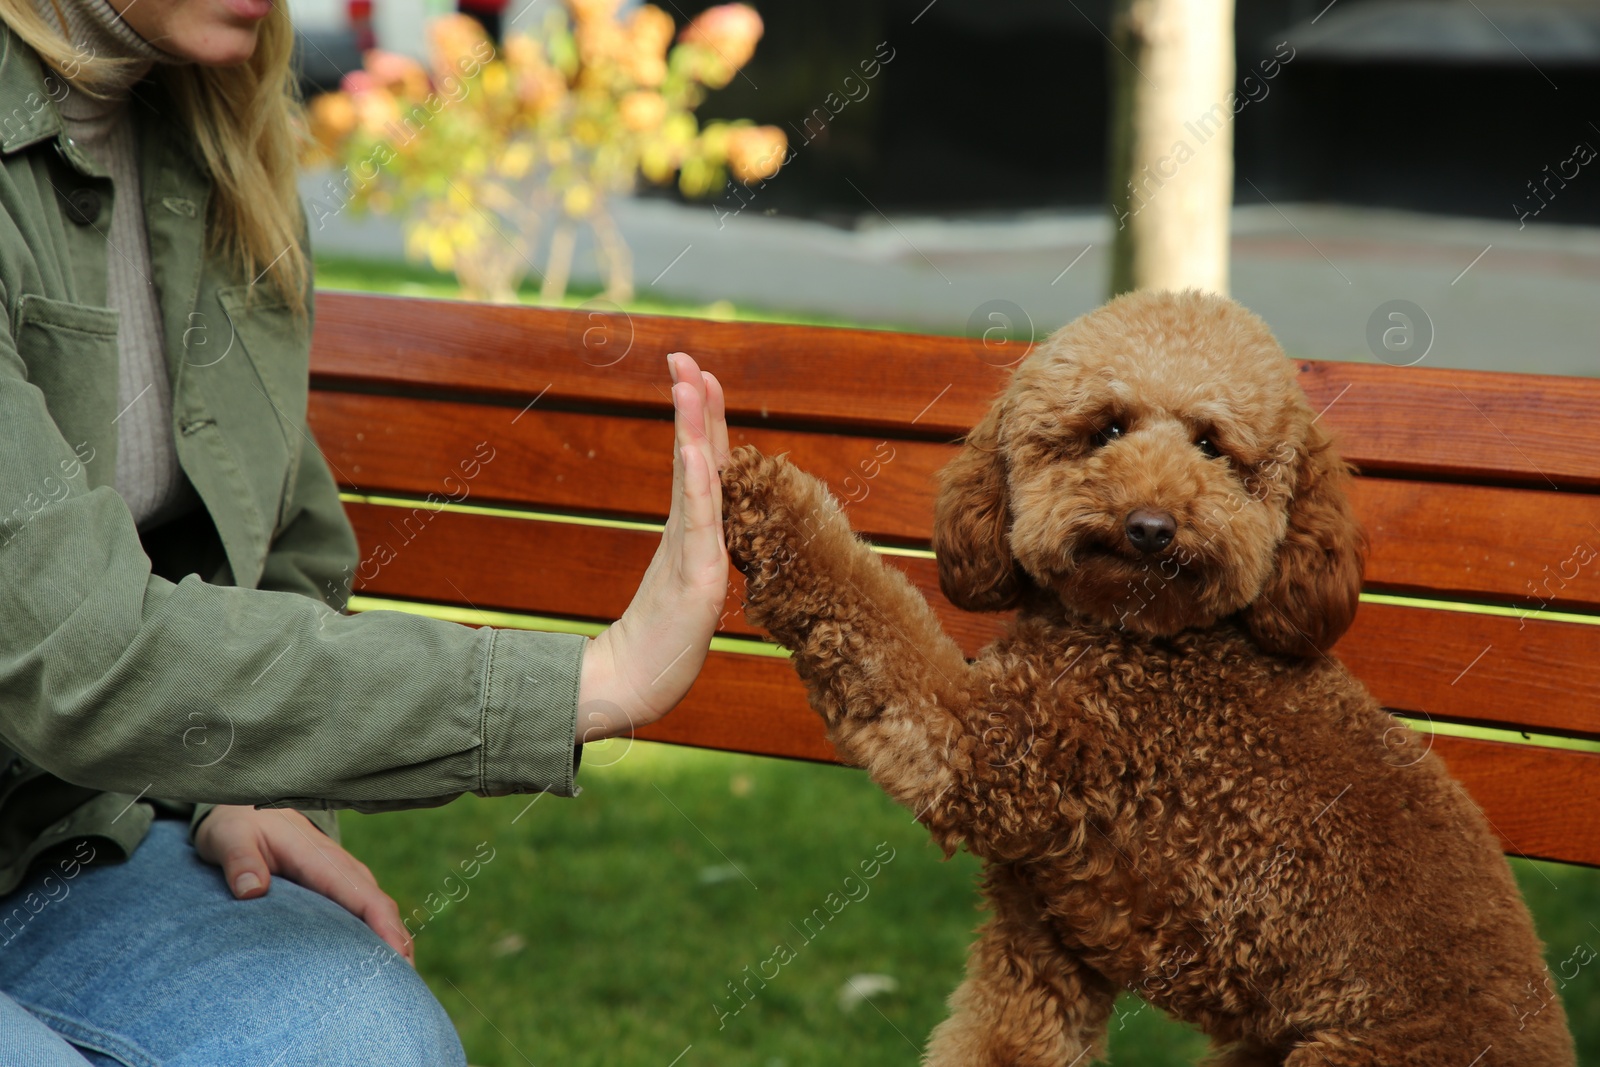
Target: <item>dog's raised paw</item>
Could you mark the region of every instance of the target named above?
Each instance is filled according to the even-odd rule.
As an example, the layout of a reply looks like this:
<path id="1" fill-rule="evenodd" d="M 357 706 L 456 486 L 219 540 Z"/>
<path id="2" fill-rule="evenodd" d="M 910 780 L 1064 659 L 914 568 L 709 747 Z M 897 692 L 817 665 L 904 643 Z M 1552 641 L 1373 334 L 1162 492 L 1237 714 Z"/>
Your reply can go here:
<path id="1" fill-rule="evenodd" d="M 766 555 L 766 528 L 769 524 L 774 482 L 784 460 L 763 455 L 754 445 L 744 445 L 733 450 L 721 474 L 725 539 L 731 560 L 737 569 L 748 574 L 751 564 Z"/>
<path id="2" fill-rule="evenodd" d="M 733 565 L 746 575 L 751 592 L 759 591 L 798 560 L 806 546 L 829 524 L 846 523 L 840 505 L 820 480 L 790 463 L 785 456 L 766 456 L 748 444 L 734 450 L 722 474 L 725 539 Z"/>

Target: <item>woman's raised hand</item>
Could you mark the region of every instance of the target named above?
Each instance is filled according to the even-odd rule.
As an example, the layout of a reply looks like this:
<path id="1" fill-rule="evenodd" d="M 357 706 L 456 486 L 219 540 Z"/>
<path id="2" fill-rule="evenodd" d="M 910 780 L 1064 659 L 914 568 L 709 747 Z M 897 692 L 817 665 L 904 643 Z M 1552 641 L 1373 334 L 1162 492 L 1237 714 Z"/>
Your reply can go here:
<path id="1" fill-rule="evenodd" d="M 726 600 L 728 560 L 723 534 L 720 471 L 730 454 L 721 383 L 682 352 L 668 355 L 675 415 L 675 441 L 671 506 L 662 538 L 635 595 L 620 620 L 590 641 L 584 650 L 578 697 L 577 741 L 586 742 L 623 734 L 660 719 L 682 699 L 702 667 Z"/>

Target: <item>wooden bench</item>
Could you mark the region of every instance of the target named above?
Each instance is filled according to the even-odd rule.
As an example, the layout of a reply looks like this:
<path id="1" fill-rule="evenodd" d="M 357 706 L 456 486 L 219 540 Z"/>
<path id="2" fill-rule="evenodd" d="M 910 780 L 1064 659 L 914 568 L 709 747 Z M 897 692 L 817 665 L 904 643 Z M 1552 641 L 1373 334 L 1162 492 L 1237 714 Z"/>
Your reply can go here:
<path id="1" fill-rule="evenodd" d="M 971 654 L 999 633 L 1002 617 L 961 613 L 941 597 L 929 549 L 933 475 L 1009 376 L 963 338 L 468 304 L 324 292 L 318 295 L 309 420 L 344 489 L 365 558 L 355 585 L 366 606 L 407 602 L 602 623 L 622 613 L 653 551 L 669 499 L 671 421 L 664 353 L 687 350 L 726 384 L 732 441 L 779 452 L 828 481 L 853 519 L 933 601 L 949 631 Z M 1362 610 L 1335 651 L 1395 713 L 1435 729 L 1433 745 L 1479 803 L 1513 855 L 1600 866 L 1600 424 L 1600 380 L 1303 361 L 1299 380 L 1361 472 L 1354 500 L 1373 541 Z M 834 757 L 791 669 L 741 616 L 737 576 L 722 634 L 684 706 L 641 736 L 681 744 L 822 761 Z M 1463 726 L 1515 731 L 1494 740 Z"/>

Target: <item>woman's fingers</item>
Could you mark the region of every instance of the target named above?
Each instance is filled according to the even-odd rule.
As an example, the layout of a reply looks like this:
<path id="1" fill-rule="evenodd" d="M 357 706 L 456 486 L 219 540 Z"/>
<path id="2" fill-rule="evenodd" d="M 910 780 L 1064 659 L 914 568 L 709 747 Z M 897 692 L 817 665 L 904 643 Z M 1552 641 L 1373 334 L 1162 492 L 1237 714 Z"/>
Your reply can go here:
<path id="1" fill-rule="evenodd" d="M 415 951 L 394 901 L 383 892 L 369 870 L 335 842 L 328 838 L 299 812 L 278 809 L 260 810 L 246 806 L 222 805 L 213 810 L 200 825 L 195 838 L 196 851 L 203 860 L 221 866 L 228 885 L 238 899 L 253 899 L 266 893 L 274 873 L 328 898 L 363 920 L 377 935 L 413 964 Z"/>
<path id="2" fill-rule="evenodd" d="M 715 460 L 715 469 L 719 474 L 729 461 L 730 449 L 726 419 L 725 396 L 719 380 L 711 372 L 701 371 L 705 386 L 707 417 L 707 429 Z"/>
<path id="3" fill-rule="evenodd" d="M 409 962 L 415 963 L 414 942 L 401 921 L 398 906 L 378 885 L 366 867 L 344 853 L 343 855 L 316 860 L 286 862 L 281 872 L 286 877 L 328 898 L 358 917 L 386 943 Z"/>
<path id="4" fill-rule="evenodd" d="M 719 471 L 723 461 L 716 455 L 711 423 L 713 413 L 705 375 L 691 357 L 684 353 L 674 353 L 675 395 L 680 386 L 688 386 L 694 401 L 688 407 L 675 403 L 683 415 L 683 429 L 688 431 L 687 442 L 681 439 L 679 443 L 693 443 L 703 451 L 710 469 Z"/>
<path id="5" fill-rule="evenodd" d="M 669 499 L 669 508 L 664 535 L 658 545 L 641 583 L 641 588 L 648 587 L 657 572 L 676 549 L 684 485 L 684 472 L 681 458 L 682 448 L 691 440 L 683 406 L 693 389 L 680 383 L 679 353 L 668 355 L 667 361 L 674 383 L 671 389 L 671 398 L 674 410 L 674 446 L 672 450 L 672 481 Z"/>
<path id="6" fill-rule="evenodd" d="M 673 468 L 674 476 L 671 503 L 666 527 L 669 541 L 676 544 L 676 530 L 680 525 L 686 487 L 683 456 L 686 450 L 699 451 L 697 432 L 693 427 L 702 417 L 701 401 L 691 385 L 682 381 L 671 388 L 674 407 L 674 433 Z"/>
<path id="7" fill-rule="evenodd" d="M 705 398 L 703 388 L 697 389 L 688 382 L 679 382 L 672 387 L 675 415 L 675 440 L 678 447 L 692 447 L 703 453 L 709 450 L 709 443 L 704 432 L 705 408 Z"/>
<path id="8" fill-rule="evenodd" d="M 725 397 L 719 380 L 712 373 L 701 371 L 705 382 L 707 402 L 707 424 L 715 462 L 714 470 L 717 484 L 712 487 L 712 499 L 718 543 L 725 555 L 726 551 L 723 530 L 723 504 L 720 486 L 720 475 L 730 458 L 730 447 L 726 416 Z"/>
<path id="9" fill-rule="evenodd" d="M 369 869 L 300 816 L 301 827 L 288 818 L 264 827 L 276 870 L 285 877 L 328 898 L 358 917 L 395 951 L 414 964 L 414 942 L 401 921 L 398 906 L 379 886 Z"/>
<path id="10" fill-rule="evenodd" d="M 713 492 L 714 480 L 703 456 L 696 448 L 681 449 L 681 461 L 685 469 L 685 506 L 682 517 L 685 541 L 681 548 L 685 568 L 689 575 L 700 577 L 719 566 L 725 574 L 726 564 L 720 540 L 721 524 L 713 503 L 721 494 Z"/>
<path id="11" fill-rule="evenodd" d="M 668 518 L 668 534 L 676 527 L 683 529 L 683 541 L 664 539 L 669 551 L 678 555 L 686 572 L 697 582 L 703 581 L 707 568 L 726 567 L 721 526 L 721 494 L 712 439 L 702 430 L 717 421 L 709 415 L 708 376 L 696 370 L 702 389 L 694 390 L 687 381 L 674 385 L 673 394 L 679 428 L 675 471 L 681 468 L 685 475 L 680 493 L 675 495 L 676 513 Z M 684 372 L 693 361 L 680 356 L 679 369 Z M 698 424 L 703 432 L 694 431 Z"/>
<path id="12" fill-rule="evenodd" d="M 205 850 L 205 856 L 220 864 L 227 884 L 237 899 L 252 899 L 265 894 L 269 888 L 271 875 L 258 835 L 253 828 L 236 820 L 225 818 L 218 822 Z M 207 818 L 208 824 L 214 816 Z"/>
<path id="13" fill-rule="evenodd" d="M 668 359 L 676 381 L 673 390 L 678 457 L 677 464 L 681 466 L 684 446 L 691 445 L 698 448 L 715 482 L 729 457 L 729 439 L 726 422 L 725 398 L 720 382 L 709 372 L 701 371 L 693 359 L 684 353 L 675 353 Z M 723 544 L 721 494 L 719 485 L 709 493 L 715 538 L 720 550 Z M 682 498 L 675 492 L 674 503 Z"/>

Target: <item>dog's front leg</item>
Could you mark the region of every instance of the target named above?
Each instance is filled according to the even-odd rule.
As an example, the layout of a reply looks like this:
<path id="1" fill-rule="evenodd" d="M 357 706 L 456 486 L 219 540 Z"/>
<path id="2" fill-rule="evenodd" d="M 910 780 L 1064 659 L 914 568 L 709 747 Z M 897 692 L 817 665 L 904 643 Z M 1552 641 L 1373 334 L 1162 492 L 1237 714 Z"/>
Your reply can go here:
<path id="1" fill-rule="evenodd" d="M 930 828 L 950 832 L 941 798 L 957 799 L 970 779 L 980 745 L 968 722 L 974 676 L 959 647 L 941 629 L 928 604 L 912 584 L 853 534 L 841 509 L 821 482 L 781 458 L 767 457 L 747 445 L 735 451 L 723 475 L 725 533 L 731 559 L 747 580 L 745 615 L 794 653 L 794 664 L 841 754 L 865 767 L 885 790 L 919 815 Z"/>
<path id="2" fill-rule="evenodd" d="M 1067 1067 L 1087 1063 L 1103 1049 L 1107 1025 L 1119 989 L 1065 947 L 1043 918 L 1044 902 L 1008 864 L 991 864 L 985 872 L 985 893 L 993 914 L 970 949 L 965 980 L 949 1000 L 952 1014 L 933 1031 L 923 1067 Z"/>

